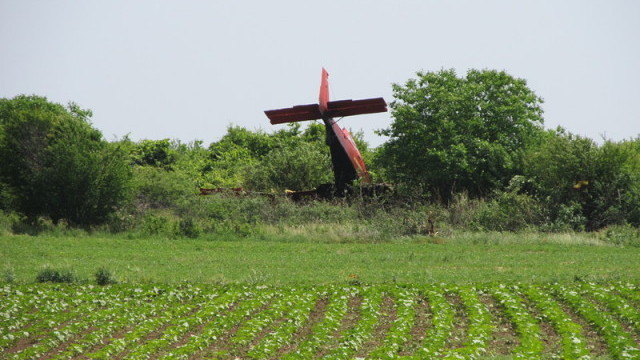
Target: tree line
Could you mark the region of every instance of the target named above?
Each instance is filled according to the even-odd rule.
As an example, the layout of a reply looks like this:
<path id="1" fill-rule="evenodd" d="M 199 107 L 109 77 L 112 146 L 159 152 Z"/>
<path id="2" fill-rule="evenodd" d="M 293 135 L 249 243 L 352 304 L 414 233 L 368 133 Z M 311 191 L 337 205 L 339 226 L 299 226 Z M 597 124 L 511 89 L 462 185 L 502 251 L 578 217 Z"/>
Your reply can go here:
<path id="1" fill-rule="evenodd" d="M 467 198 L 470 204 L 490 204 L 507 223 L 526 213 L 526 221 L 545 229 L 595 230 L 618 224 L 640 225 L 640 138 L 599 143 L 560 128 L 549 130 L 543 127 L 543 100 L 528 87 L 526 82 L 502 71 L 471 70 L 461 77 L 453 69 L 433 72 L 418 72 L 414 78 L 393 86 L 394 98 L 390 105 L 392 120 L 389 127 L 379 131 L 389 139 L 378 148 L 370 149 L 360 133 L 355 133 L 355 139 L 376 182 L 393 183 L 397 197 L 406 202 L 418 202 L 451 206 Z M 323 125 L 317 121 L 306 125 L 290 124 L 273 132 L 230 126 L 218 141 L 206 145 L 199 141 L 184 143 L 169 139 L 133 141 L 127 138 L 109 142 L 90 124 L 91 112 L 73 103 L 66 106 L 50 102 L 45 97 L 20 95 L 10 99 L 0 99 L 0 210 L 5 214 L 17 214 L 26 222 L 45 217 L 56 223 L 64 221 L 73 226 L 89 227 L 105 223 L 118 214 L 135 209 L 168 207 L 196 194 L 198 188 L 242 188 L 257 192 L 280 193 L 286 190 L 308 190 L 332 181 L 331 162 Z"/>

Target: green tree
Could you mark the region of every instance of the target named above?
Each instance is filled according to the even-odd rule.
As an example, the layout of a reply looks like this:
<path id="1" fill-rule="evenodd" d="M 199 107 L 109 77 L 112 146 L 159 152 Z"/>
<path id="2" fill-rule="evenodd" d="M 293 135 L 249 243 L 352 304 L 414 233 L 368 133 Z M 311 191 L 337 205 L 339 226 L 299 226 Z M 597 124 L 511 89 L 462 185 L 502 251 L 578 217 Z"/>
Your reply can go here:
<path id="1" fill-rule="evenodd" d="M 393 181 L 422 189 L 436 199 L 448 201 L 454 192 L 465 191 L 472 196 L 482 196 L 502 187 L 521 169 L 523 150 L 541 134 L 543 121 L 541 105 L 542 101 L 527 85 L 525 80 L 515 78 L 504 72 L 485 70 L 470 70 L 465 77 L 458 77 L 454 70 L 444 70 L 437 72 L 417 73 L 417 79 L 410 79 L 403 85 L 393 84 L 394 100 L 391 104 L 393 120 L 390 128 L 379 131 L 390 138 L 380 149 L 376 158 L 379 166 L 384 167 L 386 176 Z"/>
<path id="2" fill-rule="evenodd" d="M 640 140 L 622 142 L 618 143 L 607 141 L 600 146 L 590 139 L 574 135 L 558 127 L 557 130 L 547 132 L 539 146 L 530 148 L 525 159 L 525 173 L 533 187 L 532 191 L 545 205 L 550 212 L 551 220 L 560 225 L 566 225 L 575 229 L 595 230 L 613 224 L 630 223 L 638 225 L 640 220 Z"/>
<path id="3" fill-rule="evenodd" d="M 170 139 L 163 139 L 161 140 L 142 140 L 132 146 L 131 152 L 132 162 L 136 165 L 146 165 L 165 168 L 166 169 L 171 169 L 172 165 L 176 162 L 177 153 L 173 148 Z"/>
<path id="4" fill-rule="evenodd" d="M 43 97 L 22 95 L 11 99 L 0 99 L 0 159 L 0 181 L 6 184 L 11 194 L 12 208 L 31 218 L 46 216 L 57 222 L 62 219 L 76 225 L 88 225 L 101 223 L 127 198 L 129 188 L 130 172 L 126 159 L 126 153 L 117 145 L 104 141 L 100 132 L 92 127 L 88 121 L 91 115 L 90 110 L 83 110 L 71 103 L 67 108 L 48 101 Z"/>

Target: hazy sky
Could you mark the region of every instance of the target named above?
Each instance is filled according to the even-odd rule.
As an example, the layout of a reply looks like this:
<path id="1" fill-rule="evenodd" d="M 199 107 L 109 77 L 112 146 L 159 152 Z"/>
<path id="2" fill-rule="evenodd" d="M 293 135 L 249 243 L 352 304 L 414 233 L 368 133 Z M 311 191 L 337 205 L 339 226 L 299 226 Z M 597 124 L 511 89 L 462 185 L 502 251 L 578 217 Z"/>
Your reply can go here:
<path id="1" fill-rule="evenodd" d="M 548 129 L 560 125 L 575 133 L 599 140 L 604 136 L 615 141 L 640 135 L 640 0 L 574 1 L 480 1 L 476 0 L 316 1 L 264 1 L 52 0 L 0 0 L 0 97 L 10 98 L 20 94 L 36 94 L 66 105 L 70 100 L 94 111 L 93 124 L 110 140 L 129 134 L 134 140 L 172 138 L 187 142 L 198 139 L 210 143 L 224 134 L 229 123 L 255 129 L 272 130 L 263 110 L 317 102 L 321 66 L 329 69 L 332 100 L 382 97 L 392 102 L 391 83 L 403 83 L 418 72 L 453 68 L 462 76 L 470 68 L 503 70 L 516 77 L 527 79 L 529 86 L 544 99 L 545 125 Z M 365 132 L 365 139 L 374 146 L 385 140 L 373 134 L 373 130 L 387 127 L 392 120 L 390 113 L 344 118 L 342 125 Z"/>

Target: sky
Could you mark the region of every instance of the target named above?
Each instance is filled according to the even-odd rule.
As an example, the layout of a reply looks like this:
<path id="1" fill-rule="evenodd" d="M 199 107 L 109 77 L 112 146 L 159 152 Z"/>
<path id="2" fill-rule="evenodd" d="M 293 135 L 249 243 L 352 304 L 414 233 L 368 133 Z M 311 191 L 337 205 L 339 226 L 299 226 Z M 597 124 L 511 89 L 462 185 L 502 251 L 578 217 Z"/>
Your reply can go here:
<path id="1" fill-rule="evenodd" d="M 544 100 L 545 128 L 563 127 L 571 132 L 600 142 L 604 139 L 619 141 L 640 136 L 640 0 L 548 0 L 530 1 L 508 0 L 412 0 L 378 1 L 336 0 L 314 1 L 292 0 L 251 1 L 186 0 L 178 1 L 148 0 L 0 0 L 0 98 L 11 98 L 20 94 L 39 95 L 61 104 L 72 102 L 93 111 L 92 123 L 109 141 L 128 136 L 133 140 L 174 138 L 185 143 L 201 139 L 206 145 L 221 138 L 230 124 L 269 132 L 287 125 L 270 125 L 263 111 L 317 102 L 321 68 L 328 69 L 332 100 L 381 97 L 393 102 L 392 84 L 404 84 L 418 72 L 454 69 L 462 77 L 470 69 L 496 69 L 526 80 L 530 88 Z M 388 113 L 347 117 L 340 124 L 362 133 L 370 146 L 378 146 L 387 139 L 376 135 L 374 130 L 388 128 L 394 118 Z"/>

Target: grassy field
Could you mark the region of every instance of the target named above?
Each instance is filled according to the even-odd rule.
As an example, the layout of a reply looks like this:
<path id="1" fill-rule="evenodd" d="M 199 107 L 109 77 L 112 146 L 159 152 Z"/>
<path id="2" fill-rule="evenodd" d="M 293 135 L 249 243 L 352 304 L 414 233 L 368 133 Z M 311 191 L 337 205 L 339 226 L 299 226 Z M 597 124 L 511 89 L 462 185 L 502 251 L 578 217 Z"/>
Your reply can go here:
<path id="1" fill-rule="evenodd" d="M 93 274 L 101 267 L 108 269 L 120 282 L 137 283 L 180 283 L 184 282 L 217 284 L 234 283 L 282 285 L 310 285 L 352 283 L 379 284 L 426 284 L 430 283 L 471 284 L 491 282 L 566 283 L 578 280 L 599 281 L 640 281 L 640 247 L 623 248 L 605 245 L 586 235 L 479 233 L 463 233 L 445 238 L 413 238 L 381 243 L 344 243 L 312 241 L 293 235 L 270 236 L 268 240 L 259 238 L 206 240 L 194 239 L 131 238 L 107 236 L 10 236 L 0 237 L 0 260 L 5 277 L 24 283 L 35 281 L 37 273 L 46 267 L 71 270 L 80 278 L 93 281 Z"/>

